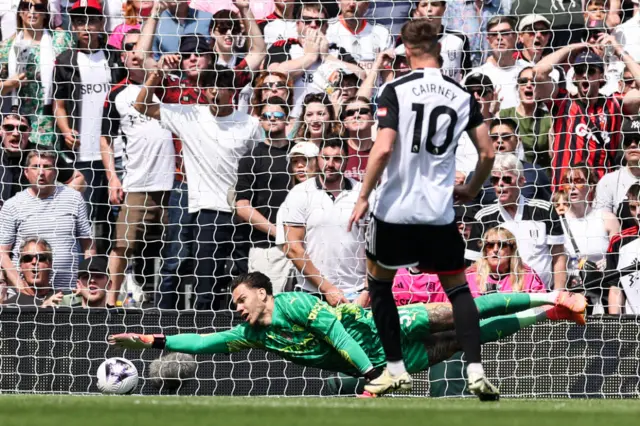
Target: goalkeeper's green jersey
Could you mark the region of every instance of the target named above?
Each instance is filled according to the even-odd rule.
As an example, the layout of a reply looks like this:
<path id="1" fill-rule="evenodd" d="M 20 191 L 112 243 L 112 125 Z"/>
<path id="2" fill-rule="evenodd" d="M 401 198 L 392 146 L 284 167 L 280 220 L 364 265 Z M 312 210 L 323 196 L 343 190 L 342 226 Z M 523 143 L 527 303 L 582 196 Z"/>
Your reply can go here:
<path id="1" fill-rule="evenodd" d="M 364 373 L 373 366 L 380 367 L 385 365 L 385 354 L 370 310 L 351 303 L 334 308 L 314 296 L 300 292 L 276 294 L 271 326 L 250 326 L 247 322 L 230 330 L 206 335 L 190 334 L 166 336 L 166 350 L 194 354 L 207 353 L 230 353 L 252 348 L 259 348 L 273 353 L 296 364 L 358 376 Z M 423 342 L 429 333 L 429 323 L 427 311 L 423 303 L 399 307 L 402 335 L 402 348 L 407 369 L 411 374 L 428 368 L 428 356 Z"/>

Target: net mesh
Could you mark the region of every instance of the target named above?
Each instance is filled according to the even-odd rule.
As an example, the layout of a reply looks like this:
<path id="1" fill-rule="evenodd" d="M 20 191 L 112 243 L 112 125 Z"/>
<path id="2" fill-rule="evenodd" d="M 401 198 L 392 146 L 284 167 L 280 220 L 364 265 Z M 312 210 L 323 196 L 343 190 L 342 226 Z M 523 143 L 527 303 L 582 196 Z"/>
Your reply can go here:
<path id="1" fill-rule="evenodd" d="M 365 226 L 346 231 L 379 129 L 381 86 L 410 73 L 412 61 L 419 61 L 420 48 L 403 42 L 400 32 L 406 22 L 428 18 L 438 35 L 437 58 L 443 74 L 470 93 L 485 124 L 481 135 L 464 132 L 447 154 L 452 160 L 445 176 L 459 185 L 476 182 L 479 136 L 499 151 L 490 176 L 472 201 L 454 206 L 456 221 L 466 244 L 467 280 L 474 296 L 509 291 L 544 292 L 565 287 L 588 298 L 591 319 L 585 328 L 557 322 L 539 324 L 484 348 L 483 356 L 490 376 L 500 382 L 503 395 L 523 397 L 637 397 L 638 341 L 636 314 L 640 308 L 636 285 L 640 144 L 640 21 L 637 1 L 346 1 L 199 0 L 171 2 L 102 0 L 16 2 L 1 15 L 0 78 L 2 121 L 0 217 L 0 392 L 96 392 L 95 371 L 104 358 L 121 355 L 134 361 L 143 379 L 136 393 L 157 393 L 146 374 L 158 351 L 124 351 L 107 346 L 105 336 L 119 332 L 162 333 L 212 333 L 238 325 L 230 287 L 233 276 L 259 270 L 271 279 L 275 292 L 308 291 L 334 305 L 342 302 L 369 303 L 362 291 L 366 283 Z M 331 395 L 343 385 L 329 373 L 298 366 L 254 349 L 235 355 L 197 355 L 195 379 L 179 387 L 179 394 L 272 395 Z M 437 276 L 403 267 L 394 281 L 397 304 L 448 302 Z M 463 364 L 459 355 L 418 375 L 414 395 L 464 395 Z M 454 123 L 437 121 L 441 134 Z"/>

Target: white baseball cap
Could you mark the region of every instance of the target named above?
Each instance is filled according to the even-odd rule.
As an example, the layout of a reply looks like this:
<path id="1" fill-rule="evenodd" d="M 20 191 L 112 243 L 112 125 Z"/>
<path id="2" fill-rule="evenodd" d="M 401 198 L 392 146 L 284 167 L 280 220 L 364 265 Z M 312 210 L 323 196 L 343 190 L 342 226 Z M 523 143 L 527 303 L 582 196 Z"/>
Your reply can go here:
<path id="1" fill-rule="evenodd" d="M 523 29 L 529 26 L 533 26 L 535 23 L 542 22 L 546 24 L 548 28 L 551 28 L 551 23 L 547 18 L 542 15 L 538 14 L 529 14 L 521 19 L 518 25 L 518 31 L 523 31 Z"/>
<path id="2" fill-rule="evenodd" d="M 314 143 L 310 142 L 297 142 L 294 146 L 288 153 L 288 159 L 297 156 L 303 156 L 309 158 L 317 157 L 319 154 L 319 149 Z"/>

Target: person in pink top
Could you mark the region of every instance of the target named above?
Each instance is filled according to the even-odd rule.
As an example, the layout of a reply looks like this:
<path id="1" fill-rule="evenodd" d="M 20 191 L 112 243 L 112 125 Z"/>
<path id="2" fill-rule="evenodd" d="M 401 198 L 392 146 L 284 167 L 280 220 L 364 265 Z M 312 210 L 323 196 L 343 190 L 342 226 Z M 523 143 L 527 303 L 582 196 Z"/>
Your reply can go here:
<path id="1" fill-rule="evenodd" d="M 505 228 L 499 226 L 488 230 L 484 235 L 482 246 L 482 255 L 475 264 L 470 267 L 466 273 L 467 281 L 473 297 L 493 292 L 546 292 L 545 287 L 538 275 L 530 268 L 524 264 L 519 254 L 515 236 Z"/>
<path id="2" fill-rule="evenodd" d="M 142 20 L 149 15 L 153 6 L 153 1 L 135 0 L 127 0 L 123 7 L 124 11 L 123 15 L 124 15 L 125 22 L 117 26 L 110 35 L 107 42 L 108 45 L 118 50 L 122 50 L 122 44 L 124 37 L 130 29 L 141 29 Z"/>

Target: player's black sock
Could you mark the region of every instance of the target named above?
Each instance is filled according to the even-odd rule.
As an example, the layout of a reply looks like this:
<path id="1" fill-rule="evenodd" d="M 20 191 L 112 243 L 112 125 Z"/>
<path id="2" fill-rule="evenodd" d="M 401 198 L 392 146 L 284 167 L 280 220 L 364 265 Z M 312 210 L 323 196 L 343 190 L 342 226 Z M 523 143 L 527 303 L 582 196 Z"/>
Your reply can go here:
<path id="1" fill-rule="evenodd" d="M 458 340 L 465 354 L 468 363 L 481 363 L 481 339 L 479 312 L 474 302 L 467 283 L 448 289 L 444 289 L 451 303 L 453 312 L 455 329 Z"/>
<path id="2" fill-rule="evenodd" d="M 399 315 L 394 299 L 392 289 L 393 281 L 379 280 L 368 274 L 368 287 L 370 295 L 373 317 L 388 361 L 402 361 L 401 334 Z"/>

